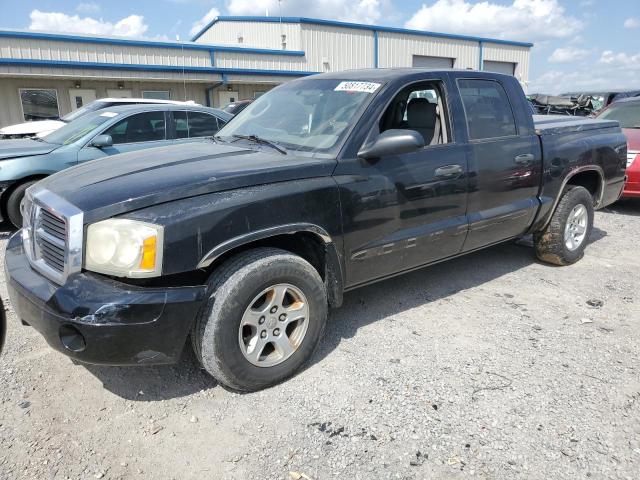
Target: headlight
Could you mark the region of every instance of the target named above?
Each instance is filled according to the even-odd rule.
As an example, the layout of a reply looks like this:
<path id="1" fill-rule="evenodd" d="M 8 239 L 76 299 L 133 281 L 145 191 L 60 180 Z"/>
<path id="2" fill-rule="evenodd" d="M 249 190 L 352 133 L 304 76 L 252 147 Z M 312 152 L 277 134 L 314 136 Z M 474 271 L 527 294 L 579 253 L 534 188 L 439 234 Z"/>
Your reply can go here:
<path id="1" fill-rule="evenodd" d="M 162 226 L 126 219 L 110 219 L 88 225 L 85 252 L 85 269 L 92 271 L 120 277 L 137 278 L 159 276 L 162 270 L 163 230 Z"/>

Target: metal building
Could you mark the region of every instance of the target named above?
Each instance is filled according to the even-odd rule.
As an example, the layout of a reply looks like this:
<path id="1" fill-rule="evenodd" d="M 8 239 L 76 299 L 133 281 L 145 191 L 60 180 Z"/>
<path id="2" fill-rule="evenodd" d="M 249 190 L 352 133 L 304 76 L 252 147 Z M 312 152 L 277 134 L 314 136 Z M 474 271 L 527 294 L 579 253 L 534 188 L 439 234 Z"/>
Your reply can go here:
<path id="1" fill-rule="evenodd" d="M 223 16 L 215 19 L 189 42 L 152 41 L 79 35 L 66 35 L 28 31 L 0 30 L 0 126 L 43 118 L 58 118 L 96 98 L 125 96 L 190 100 L 213 106 L 222 106 L 233 100 L 256 97 L 276 85 L 293 78 L 321 72 L 359 68 L 418 67 L 481 69 L 513 74 L 525 85 L 528 80 L 530 43 L 517 42 L 296 17 L 239 17 Z"/>

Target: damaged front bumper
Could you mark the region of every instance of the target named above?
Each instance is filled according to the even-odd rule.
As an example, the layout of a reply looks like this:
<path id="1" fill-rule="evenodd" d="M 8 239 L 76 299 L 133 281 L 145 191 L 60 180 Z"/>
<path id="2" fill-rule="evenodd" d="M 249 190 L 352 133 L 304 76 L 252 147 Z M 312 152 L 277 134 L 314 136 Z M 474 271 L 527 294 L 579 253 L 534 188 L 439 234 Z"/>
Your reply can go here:
<path id="1" fill-rule="evenodd" d="M 5 273 L 12 306 L 19 319 L 38 330 L 44 337 L 51 347 L 81 362 L 97 364 L 121 365 L 160 364 L 174 363 L 179 359 L 193 321 L 204 298 L 206 286 L 154 288 L 137 287 L 115 281 L 100 275 L 84 272 L 72 275 L 63 286 L 50 281 L 32 269 L 24 252 L 21 235 L 19 231 L 8 241 L 5 258 Z"/>

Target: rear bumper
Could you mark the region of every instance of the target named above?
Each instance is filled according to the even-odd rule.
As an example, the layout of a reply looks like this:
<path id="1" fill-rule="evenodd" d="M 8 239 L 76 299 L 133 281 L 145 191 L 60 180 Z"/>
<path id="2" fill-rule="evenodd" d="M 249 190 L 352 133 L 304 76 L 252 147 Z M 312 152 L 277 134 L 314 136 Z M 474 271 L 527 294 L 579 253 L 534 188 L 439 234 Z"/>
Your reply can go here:
<path id="1" fill-rule="evenodd" d="M 166 288 L 141 288 L 121 283 L 99 275 L 82 273 L 71 276 L 64 285 L 60 286 L 50 281 L 32 269 L 24 252 L 19 232 L 8 241 L 5 259 L 5 273 L 12 306 L 19 318 L 36 329 L 53 348 L 81 362 L 97 364 L 123 365 L 158 364 L 173 363 L 179 359 L 194 318 L 205 295 L 205 286 Z"/>
<path id="2" fill-rule="evenodd" d="M 640 197 L 640 160 L 634 161 L 627 170 L 627 180 L 625 184 L 624 189 L 622 196 L 625 197 Z"/>

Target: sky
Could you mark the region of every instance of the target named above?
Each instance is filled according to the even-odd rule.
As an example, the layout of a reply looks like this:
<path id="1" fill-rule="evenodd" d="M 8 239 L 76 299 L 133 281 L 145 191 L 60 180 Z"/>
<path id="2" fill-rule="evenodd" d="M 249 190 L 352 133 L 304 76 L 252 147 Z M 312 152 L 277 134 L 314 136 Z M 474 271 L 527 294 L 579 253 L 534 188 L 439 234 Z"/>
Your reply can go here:
<path id="1" fill-rule="evenodd" d="M 40 0 L 13 1 L 0 0 L 0 28 L 7 28 L 123 36 L 133 38 L 189 40 L 200 28 L 217 15 L 241 15 L 302 16 L 408 28 L 532 42 L 531 69 L 527 92 L 532 93 L 560 93 L 564 91 L 640 89 L 640 0 L 319 0 L 261 0 Z"/>

